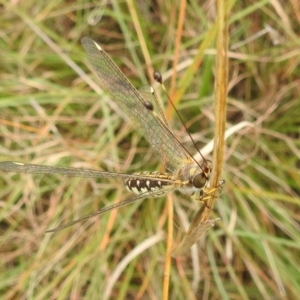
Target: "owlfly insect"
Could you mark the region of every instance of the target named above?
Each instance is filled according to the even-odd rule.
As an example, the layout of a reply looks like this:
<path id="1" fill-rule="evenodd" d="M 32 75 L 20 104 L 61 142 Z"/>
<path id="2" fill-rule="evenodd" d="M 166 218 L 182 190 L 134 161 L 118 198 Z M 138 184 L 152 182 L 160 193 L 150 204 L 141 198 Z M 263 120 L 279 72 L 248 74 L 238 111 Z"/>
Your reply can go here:
<path id="1" fill-rule="evenodd" d="M 172 132 L 167 122 L 162 109 L 155 95 L 154 91 L 151 87 L 146 91 L 143 89 L 139 91 L 134 87 L 108 55 L 99 45 L 90 38 L 84 37 L 82 40 L 82 44 L 88 56 L 90 62 L 94 68 L 100 80 L 102 86 L 111 97 L 125 112 L 133 122 L 138 130 L 144 135 L 163 164 L 167 167 L 168 173 L 152 172 L 143 172 L 132 174 L 116 173 L 100 171 L 91 169 L 58 167 L 30 164 L 10 161 L 0 162 L 0 169 L 7 172 L 39 174 L 60 174 L 72 177 L 96 178 L 117 178 L 122 179 L 126 189 L 133 194 L 126 199 L 120 202 L 101 209 L 53 229 L 48 230 L 47 232 L 54 232 L 70 226 L 74 224 L 116 208 L 126 205 L 145 198 L 154 197 L 160 197 L 173 190 L 177 190 L 192 197 L 193 199 L 205 201 L 206 195 L 206 189 L 210 176 L 212 167 L 210 161 L 205 160 L 202 155 L 202 162 L 197 162 L 193 157 L 179 141 Z M 159 75 L 156 80 L 161 81 Z M 224 183 L 220 181 L 220 186 Z"/>

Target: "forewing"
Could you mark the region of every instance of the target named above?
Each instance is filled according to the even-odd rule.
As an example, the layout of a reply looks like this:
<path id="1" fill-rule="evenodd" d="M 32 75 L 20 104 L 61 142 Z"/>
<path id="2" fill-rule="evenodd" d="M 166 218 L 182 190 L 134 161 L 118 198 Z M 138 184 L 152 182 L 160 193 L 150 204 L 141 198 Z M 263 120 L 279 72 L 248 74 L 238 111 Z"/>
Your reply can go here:
<path id="1" fill-rule="evenodd" d="M 33 164 L 29 164 L 18 162 L 9 161 L 0 162 L 0 170 L 7 172 L 21 173 L 38 174 L 59 174 L 64 175 L 70 177 L 95 178 L 112 178 L 127 179 L 131 178 L 136 179 L 138 176 L 141 180 L 153 179 L 153 177 L 146 174 L 135 174 L 115 173 L 96 170 L 84 168 L 75 168 L 52 166 L 41 165 Z M 165 182 L 172 182 L 172 179 L 167 179 L 161 178 L 158 180 Z"/>
<path id="2" fill-rule="evenodd" d="M 157 152 L 163 164 L 165 164 L 170 170 L 174 170 L 183 165 L 191 162 L 191 157 L 175 137 L 167 126 L 150 110 L 145 107 L 145 101 L 139 93 L 117 66 L 110 58 L 107 54 L 99 45 L 89 38 L 86 37 L 82 39 L 82 44 L 88 55 L 89 60 L 96 71 L 104 88 L 111 96 L 116 103 L 120 106 L 133 122 L 137 128 L 145 137 L 151 145 L 153 149 Z"/>

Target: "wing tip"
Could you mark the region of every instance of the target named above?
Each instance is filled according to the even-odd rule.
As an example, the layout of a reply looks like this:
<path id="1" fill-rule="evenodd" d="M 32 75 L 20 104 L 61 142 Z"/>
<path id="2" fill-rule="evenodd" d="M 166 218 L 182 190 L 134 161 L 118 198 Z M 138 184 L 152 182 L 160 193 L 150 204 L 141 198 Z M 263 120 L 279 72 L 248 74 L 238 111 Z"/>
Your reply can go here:
<path id="1" fill-rule="evenodd" d="M 95 44 L 93 45 L 100 51 L 102 51 L 103 50 L 101 46 L 93 40 L 91 38 L 87 37 L 83 37 L 81 41 L 81 42 L 83 46 L 87 46 L 91 44 Z"/>

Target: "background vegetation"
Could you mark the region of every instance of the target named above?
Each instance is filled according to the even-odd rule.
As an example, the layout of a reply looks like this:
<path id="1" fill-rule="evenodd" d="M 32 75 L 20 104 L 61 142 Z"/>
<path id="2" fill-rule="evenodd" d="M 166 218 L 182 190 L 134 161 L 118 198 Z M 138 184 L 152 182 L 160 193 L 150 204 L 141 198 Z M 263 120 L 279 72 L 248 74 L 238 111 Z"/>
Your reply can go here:
<path id="1" fill-rule="evenodd" d="M 216 20 L 215 1 L 189 1 L 184 9 L 181 1 L 113 1 L 109 2 L 69 1 L 4 1 L 0 8 L 1 33 L 0 40 L 0 161 L 11 160 L 58 166 L 84 167 L 129 173 L 146 170 L 163 170 L 145 141 L 106 94 L 97 95 L 95 90 L 101 93 L 79 40 L 85 35 L 97 40 L 137 87 L 152 82 L 151 67 L 162 73 L 168 91 L 198 145 L 202 147 L 213 138 L 213 117 L 215 54 L 215 36 L 210 32 Z M 191 252 L 172 260 L 170 276 L 169 299 L 298 299 L 300 293 L 299 230 L 300 143 L 299 139 L 300 91 L 300 7 L 298 1 L 265 1 L 234 1 L 230 16 L 229 89 L 227 122 L 228 134 L 223 177 L 226 181 L 222 195 L 216 203 L 212 216 L 221 218 Z M 2 299 L 108 299 L 161 299 L 166 248 L 165 237 L 167 213 L 165 199 L 149 199 L 90 220 L 54 234 L 44 234 L 49 229 L 124 198 L 124 189 L 120 181 L 71 178 L 60 176 L 21 175 L 2 172 L 0 180 L 0 294 Z M 201 205 L 174 193 L 174 244 L 178 243 L 184 229 L 183 219 L 191 220 Z M 166 114 L 180 140 L 193 151 L 192 145 L 173 111 L 166 105 Z M 176 41 L 179 16 L 183 9 L 185 14 L 182 38 Z M 200 67 L 193 75 L 188 67 L 200 52 Z M 202 56 L 199 45 L 206 45 Z M 174 68 L 173 63 L 177 58 L 179 62 Z M 179 94 L 185 86 L 184 95 Z"/>

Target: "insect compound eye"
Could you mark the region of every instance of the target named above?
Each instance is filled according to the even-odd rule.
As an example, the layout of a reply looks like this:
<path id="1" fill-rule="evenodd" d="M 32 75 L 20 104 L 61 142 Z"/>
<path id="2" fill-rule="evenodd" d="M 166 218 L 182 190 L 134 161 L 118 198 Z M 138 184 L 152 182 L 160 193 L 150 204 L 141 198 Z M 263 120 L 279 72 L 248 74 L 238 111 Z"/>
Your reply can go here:
<path id="1" fill-rule="evenodd" d="M 193 179 L 192 183 L 195 188 L 200 188 L 198 189 L 203 188 L 207 181 L 207 179 L 203 174 L 203 173 L 199 174 L 197 174 Z"/>

